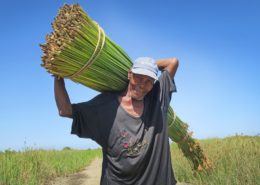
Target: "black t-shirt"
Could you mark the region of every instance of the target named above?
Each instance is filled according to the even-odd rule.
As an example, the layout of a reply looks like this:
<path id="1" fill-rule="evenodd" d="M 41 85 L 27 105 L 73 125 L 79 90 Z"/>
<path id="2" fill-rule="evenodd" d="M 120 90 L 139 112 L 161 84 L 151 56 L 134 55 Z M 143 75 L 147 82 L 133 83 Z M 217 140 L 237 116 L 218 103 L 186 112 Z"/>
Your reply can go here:
<path id="1" fill-rule="evenodd" d="M 91 100 L 86 102 L 76 104 L 72 104 L 73 118 L 72 129 L 71 133 L 83 138 L 91 138 L 102 146 L 103 157 L 101 185 L 172 185 L 176 184 L 171 161 L 167 124 L 167 112 L 171 97 L 172 92 L 176 92 L 175 82 L 170 76 L 167 70 L 162 72 L 159 78 L 155 83 L 152 89 L 144 98 L 144 109 L 143 114 L 139 117 L 132 116 L 121 107 L 118 100 L 118 93 L 101 93 Z"/>

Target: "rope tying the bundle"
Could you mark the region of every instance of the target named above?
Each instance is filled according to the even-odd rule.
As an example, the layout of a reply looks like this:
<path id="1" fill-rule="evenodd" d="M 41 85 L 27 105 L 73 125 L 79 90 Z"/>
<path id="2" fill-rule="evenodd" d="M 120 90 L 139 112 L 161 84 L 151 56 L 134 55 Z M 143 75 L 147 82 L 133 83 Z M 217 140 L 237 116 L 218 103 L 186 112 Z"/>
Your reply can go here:
<path id="1" fill-rule="evenodd" d="M 97 44 L 94 51 L 92 55 L 83 67 L 79 70 L 73 74 L 69 76 L 68 77 L 72 79 L 73 78 L 74 78 L 81 73 L 86 69 L 91 66 L 96 59 L 97 59 L 101 52 L 104 46 L 105 42 L 105 40 L 106 36 L 104 31 L 94 20 L 93 22 L 97 25 L 98 29 L 98 39 Z"/>
<path id="2" fill-rule="evenodd" d="M 173 120 L 170 125 L 167 126 L 170 127 L 174 124 L 174 123 L 176 119 L 176 114 L 173 110 Z"/>

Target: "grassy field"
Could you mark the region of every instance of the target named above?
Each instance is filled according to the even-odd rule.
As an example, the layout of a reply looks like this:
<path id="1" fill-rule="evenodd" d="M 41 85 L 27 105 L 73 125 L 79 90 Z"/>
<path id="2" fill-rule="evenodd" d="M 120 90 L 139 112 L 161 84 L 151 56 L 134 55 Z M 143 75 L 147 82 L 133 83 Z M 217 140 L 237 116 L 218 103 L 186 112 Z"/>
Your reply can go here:
<path id="1" fill-rule="evenodd" d="M 176 178 L 181 182 L 188 182 L 195 185 L 256 185 L 260 184 L 260 137 L 238 136 L 234 136 L 222 139 L 213 139 L 201 140 L 200 142 L 208 156 L 214 162 L 214 169 L 209 172 L 200 172 L 200 173 L 192 171 L 187 160 L 183 156 L 175 144 L 173 143 L 171 147 L 172 151 L 172 158 L 173 166 Z M 90 161 L 96 157 L 101 157 L 101 150 L 67 150 L 57 151 L 35 150 L 28 150 L 21 152 L 17 152 L 7 151 L 0 153 L 0 185 L 36 185 L 45 184 L 55 177 L 76 172 L 81 170 L 90 163 Z"/>
<path id="2" fill-rule="evenodd" d="M 68 150 L 68 149 L 60 151 L 50 150 L 49 151 L 43 150 L 34 150 L 28 149 L 25 151 L 21 152 L 5 151 L 4 153 L 0 153 L 0 185 L 32 185 L 45 184 L 55 177 L 72 173 L 76 172 L 82 169 L 87 165 L 96 157 L 101 157 L 101 150 Z"/>
<path id="3" fill-rule="evenodd" d="M 189 182 L 196 185 L 260 185 L 260 137 L 238 136 L 234 136 L 221 139 L 213 139 L 201 140 L 200 142 L 204 150 L 207 154 L 209 158 L 213 161 L 214 167 L 212 171 L 207 173 L 206 172 L 198 173 L 192 171 L 187 161 L 174 143 L 172 146 L 172 161 L 174 170 L 178 181 L 183 182 Z"/>

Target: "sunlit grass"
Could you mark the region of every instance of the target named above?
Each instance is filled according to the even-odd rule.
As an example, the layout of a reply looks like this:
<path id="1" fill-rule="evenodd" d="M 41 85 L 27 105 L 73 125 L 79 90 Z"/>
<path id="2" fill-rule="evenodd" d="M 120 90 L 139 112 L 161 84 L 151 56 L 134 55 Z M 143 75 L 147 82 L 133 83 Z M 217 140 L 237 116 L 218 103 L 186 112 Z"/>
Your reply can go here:
<path id="1" fill-rule="evenodd" d="M 200 140 L 201 145 L 208 156 L 213 163 L 214 167 L 212 171 L 208 172 L 194 172 L 190 166 L 189 162 L 183 155 L 174 142 L 171 146 L 171 151 L 173 167 L 176 178 L 180 182 L 188 182 L 195 185 L 256 185 L 260 184 L 260 137 L 258 136 L 253 137 L 247 136 L 234 136 L 221 139 L 212 139 Z M 96 157 L 102 158 L 101 150 L 71 150 L 69 149 L 60 151 L 50 150 L 36 150 L 28 149 L 22 152 L 14 152 L 10 150 L 0 153 L 0 185 L 36 185 L 47 184 L 52 179 L 58 176 L 63 176 L 80 171 L 91 162 Z"/>
<path id="2" fill-rule="evenodd" d="M 175 144 L 172 144 L 172 159 L 174 171 L 178 180 L 182 182 L 189 182 L 193 184 L 200 185 L 232 185 L 255 185 L 260 184 L 260 137 L 258 136 L 253 137 L 247 136 L 235 136 L 222 139 L 209 139 L 200 141 L 203 148 L 206 153 L 213 163 L 214 167 L 212 171 L 208 172 L 204 172 L 200 173 L 192 171 L 187 160 L 183 156 Z"/>
<path id="3" fill-rule="evenodd" d="M 64 150 L 60 151 L 50 150 L 36 150 L 28 149 L 22 152 L 16 152 L 8 150 L 3 153 L 0 153 L 0 185 L 29 185 L 44 184 L 50 180 L 55 177 L 72 173 L 76 172 L 82 169 L 90 163 L 93 158 L 97 157 L 101 157 L 101 150 Z"/>

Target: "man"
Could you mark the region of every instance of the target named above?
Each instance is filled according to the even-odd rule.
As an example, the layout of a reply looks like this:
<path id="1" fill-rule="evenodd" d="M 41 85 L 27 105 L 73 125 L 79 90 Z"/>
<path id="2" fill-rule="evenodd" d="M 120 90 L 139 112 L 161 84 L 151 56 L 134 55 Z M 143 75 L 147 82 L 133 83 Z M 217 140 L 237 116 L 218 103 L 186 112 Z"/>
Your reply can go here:
<path id="1" fill-rule="evenodd" d="M 89 101 L 75 104 L 71 104 L 65 88 L 64 80 L 55 78 L 55 97 L 60 116 L 72 118 L 73 120 L 71 133 L 83 138 L 90 138 L 97 142 L 102 148 L 103 157 L 101 185 L 174 185 L 176 182 L 172 167 L 167 126 L 167 112 L 171 98 L 172 92 L 176 92 L 175 84 L 173 79 L 178 67 L 178 62 L 177 58 L 163 59 L 157 61 L 148 57 L 141 57 L 136 60 L 128 74 L 129 83 L 126 89 L 121 92 L 109 93 L 111 92 L 101 93 Z M 158 69 L 161 70 L 161 76 L 157 78 Z"/>

